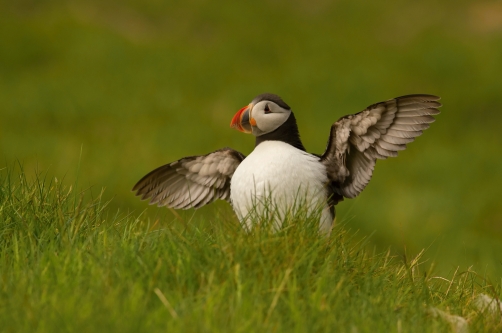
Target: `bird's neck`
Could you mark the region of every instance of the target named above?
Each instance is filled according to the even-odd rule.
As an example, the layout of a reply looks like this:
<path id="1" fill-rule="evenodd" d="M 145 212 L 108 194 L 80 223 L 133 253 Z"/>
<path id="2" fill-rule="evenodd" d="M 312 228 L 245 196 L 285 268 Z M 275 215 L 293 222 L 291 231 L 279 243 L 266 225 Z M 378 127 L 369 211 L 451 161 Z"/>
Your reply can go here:
<path id="1" fill-rule="evenodd" d="M 275 130 L 269 133 L 261 135 L 256 137 L 255 147 L 261 143 L 265 141 L 281 141 L 289 144 L 296 148 L 301 150 L 306 152 L 306 150 L 301 141 L 296 120 L 294 115 L 292 111 L 285 123 L 280 126 Z"/>

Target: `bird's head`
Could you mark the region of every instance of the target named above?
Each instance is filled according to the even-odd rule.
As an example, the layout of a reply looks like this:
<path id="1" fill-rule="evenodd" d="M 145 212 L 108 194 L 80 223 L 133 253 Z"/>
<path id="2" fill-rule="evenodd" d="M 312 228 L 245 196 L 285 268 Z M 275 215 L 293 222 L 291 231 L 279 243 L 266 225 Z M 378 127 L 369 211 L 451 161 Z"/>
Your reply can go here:
<path id="1" fill-rule="evenodd" d="M 251 133 L 256 137 L 273 132 L 287 121 L 292 112 L 289 106 L 278 96 L 274 94 L 266 93 L 257 96 L 250 104 L 240 109 L 234 116 L 230 124 L 231 127 L 245 133 Z"/>

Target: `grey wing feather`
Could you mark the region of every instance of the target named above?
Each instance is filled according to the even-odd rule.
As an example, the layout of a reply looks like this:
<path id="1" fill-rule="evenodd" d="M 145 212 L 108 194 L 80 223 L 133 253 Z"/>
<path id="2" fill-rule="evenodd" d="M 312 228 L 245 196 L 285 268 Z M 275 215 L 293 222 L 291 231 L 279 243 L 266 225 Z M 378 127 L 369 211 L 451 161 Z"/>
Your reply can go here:
<path id="1" fill-rule="evenodd" d="M 321 156 L 321 161 L 326 167 L 328 175 L 337 194 L 349 198 L 357 196 L 366 186 L 371 178 L 377 159 L 384 159 L 397 156 L 398 151 L 406 149 L 406 145 L 411 142 L 434 122 L 434 116 L 440 113 L 438 109 L 442 105 L 437 101 L 441 98 L 431 95 L 419 94 L 399 97 L 383 102 L 377 103 L 356 114 L 343 117 L 332 125 L 330 136 L 325 153 Z"/>
<path id="2" fill-rule="evenodd" d="M 150 203 L 179 209 L 198 208 L 218 199 L 229 200 L 230 196 L 230 183 L 232 175 L 240 163 L 246 156 L 230 148 L 224 148 L 206 155 L 186 157 L 158 168 L 143 177 L 132 189 L 142 200 L 150 199 Z"/>

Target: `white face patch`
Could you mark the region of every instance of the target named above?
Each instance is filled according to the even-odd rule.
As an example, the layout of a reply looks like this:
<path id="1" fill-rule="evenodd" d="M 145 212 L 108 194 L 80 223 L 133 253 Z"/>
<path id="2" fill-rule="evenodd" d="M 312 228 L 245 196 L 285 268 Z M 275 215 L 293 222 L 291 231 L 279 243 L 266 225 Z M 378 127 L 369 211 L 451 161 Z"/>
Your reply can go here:
<path id="1" fill-rule="evenodd" d="M 269 133 L 275 130 L 284 123 L 289 117 L 292 111 L 283 108 L 271 101 L 263 100 L 254 105 L 250 113 L 250 119 L 253 118 L 256 123 L 252 130 L 253 135 L 258 136 Z"/>

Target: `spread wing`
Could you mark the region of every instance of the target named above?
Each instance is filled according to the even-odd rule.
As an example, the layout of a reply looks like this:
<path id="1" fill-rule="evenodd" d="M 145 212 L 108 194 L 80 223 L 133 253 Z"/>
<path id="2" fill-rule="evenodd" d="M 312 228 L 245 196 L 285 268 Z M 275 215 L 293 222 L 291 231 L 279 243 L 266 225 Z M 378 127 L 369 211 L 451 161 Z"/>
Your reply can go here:
<path id="1" fill-rule="evenodd" d="M 158 168 L 146 175 L 134 186 L 133 191 L 137 191 L 136 195 L 143 200 L 151 198 L 150 203 L 179 209 L 198 208 L 218 199 L 229 200 L 230 196 L 230 181 L 234 172 L 245 156 L 237 151 L 229 148 L 223 148 L 207 155 L 186 157 Z"/>
<path id="2" fill-rule="evenodd" d="M 438 109 L 441 105 L 438 96 L 418 94 L 404 96 L 375 104 L 356 114 L 343 117 L 332 125 L 329 139 L 325 153 L 321 157 L 322 163 L 326 166 L 329 177 L 335 190 L 338 194 L 348 198 L 354 198 L 365 188 L 371 178 L 376 160 L 397 156 L 398 151 L 406 149 L 406 144 L 410 143 L 434 122 L 434 116 L 440 113 Z"/>

